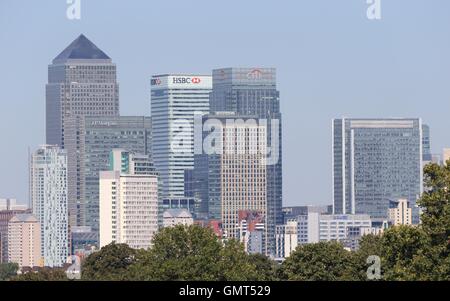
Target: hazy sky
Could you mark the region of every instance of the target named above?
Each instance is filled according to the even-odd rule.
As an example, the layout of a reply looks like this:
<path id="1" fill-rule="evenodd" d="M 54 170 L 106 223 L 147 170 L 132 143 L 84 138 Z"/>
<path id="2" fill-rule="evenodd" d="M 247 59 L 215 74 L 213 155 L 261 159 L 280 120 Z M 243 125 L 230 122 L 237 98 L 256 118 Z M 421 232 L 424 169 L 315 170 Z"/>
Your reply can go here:
<path id="1" fill-rule="evenodd" d="M 450 0 L 382 0 L 382 20 L 372 22 L 366 18 L 367 0 L 225 0 L 178 0 L 156 1 L 81 0 L 81 20 L 68 20 L 66 16 L 67 0 L 0 0 L 0 197 L 14 197 L 25 203 L 28 197 L 27 150 L 45 142 L 45 85 L 47 81 L 47 64 L 82 32 L 117 63 L 122 115 L 150 115 L 150 78 L 152 74 L 175 72 L 184 73 L 209 73 L 213 68 L 249 66 L 276 67 L 283 117 L 284 205 L 331 204 L 331 118 L 339 117 L 420 117 L 431 126 L 432 150 L 437 153 L 450 144 Z"/>

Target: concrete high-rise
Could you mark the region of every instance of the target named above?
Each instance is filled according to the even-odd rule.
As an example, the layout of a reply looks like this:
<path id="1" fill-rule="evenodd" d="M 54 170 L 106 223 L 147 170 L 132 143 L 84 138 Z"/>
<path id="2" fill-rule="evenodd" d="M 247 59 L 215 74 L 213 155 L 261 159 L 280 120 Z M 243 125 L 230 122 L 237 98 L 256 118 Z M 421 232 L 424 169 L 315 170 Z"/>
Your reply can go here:
<path id="1" fill-rule="evenodd" d="M 11 218 L 8 225 L 8 262 L 17 263 L 20 268 L 25 267 L 30 267 L 41 266 L 43 263 L 41 249 L 41 233 L 40 224 L 37 218 L 31 214 L 18 214 Z"/>
<path id="2" fill-rule="evenodd" d="M 101 247 L 113 242 L 118 243 L 126 243 L 131 247 L 137 249 L 148 249 L 151 245 L 153 237 L 158 229 L 158 177 L 153 167 L 149 156 L 135 154 L 121 150 L 113 150 L 111 156 L 110 171 L 100 171 L 100 233 L 99 238 Z"/>
<path id="3" fill-rule="evenodd" d="M 48 68 L 48 83 L 46 87 L 46 143 L 59 146 L 67 151 L 68 163 L 68 198 L 70 227 L 84 224 L 81 184 L 80 141 L 81 124 L 83 116 L 119 116 L 119 90 L 116 78 L 116 66 L 106 54 L 84 36 L 82 34 L 56 57 Z"/>
<path id="4" fill-rule="evenodd" d="M 152 156 L 162 184 L 161 191 L 162 198 L 185 198 L 184 172 L 193 168 L 194 162 L 194 116 L 197 114 L 201 115 L 209 113 L 209 97 L 212 87 L 212 81 L 210 76 L 187 74 L 154 75 L 151 80 L 151 106 L 152 128 Z"/>
<path id="5" fill-rule="evenodd" d="M 57 146 L 46 145 L 41 147 L 31 155 L 30 168 L 30 193 L 33 212 L 34 216 L 39 220 L 41 229 L 41 252 L 44 259 L 44 265 L 50 267 L 59 267 L 66 263 L 69 253 L 69 246 L 68 235 L 69 231 L 68 218 L 68 204 L 67 193 L 68 189 L 67 180 L 67 156 L 66 151 Z"/>
<path id="6" fill-rule="evenodd" d="M 404 198 L 408 200 L 413 208 L 413 223 L 418 223 L 418 210 L 414 210 L 415 205 L 423 190 L 423 173 L 422 169 L 423 149 L 423 128 L 421 119 L 394 118 L 386 119 L 344 119 L 333 119 L 333 201 L 335 214 L 368 214 L 376 224 L 388 219 L 389 200 Z"/>
<path id="7" fill-rule="evenodd" d="M 194 195 L 200 201 L 199 210 L 200 214 L 206 212 L 209 219 L 222 221 L 222 230 L 231 238 L 239 238 L 239 211 L 254 211 L 263 217 L 264 230 L 262 234 L 263 254 L 269 254 L 267 242 L 268 234 L 267 227 L 268 211 L 266 155 L 267 131 L 266 124 L 259 124 L 255 116 L 237 116 L 232 113 L 223 113 L 203 116 L 203 127 L 207 127 L 203 134 L 203 141 L 210 141 L 214 144 L 213 149 L 203 149 L 202 154 L 195 154 L 194 180 L 196 184 Z M 210 137 L 215 137 L 212 141 Z"/>
<path id="8" fill-rule="evenodd" d="M 222 69 L 213 70 L 213 92 L 211 93 L 210 108 L 211 113 L 226 111 L 231 111 L 238 115 L 250 115 L 267 120 L 268 129 L 267 136 L 267 145 L 270 149 L 270 154 L 268 155 L 271 159 L 267 161 L 267 199 L 268 209 L 267 213 L 268 245 L 271 254 L 275 255 L 275 225 L 283 223 L 281 211 L 282 205 L 282 115 L 280 109 L 280 95 L 276 85 L 276 68 L 224 68 Z"/>
<path id="9" fill-rule="evenodd" d="M 84 218 L 84 225 L 90 227 L 93 232 L 98 234 L 99 226 L 99 177 L 100 171 L 105 171 L 109 169 L 110 157 L 111 150 L 116 149 L 122 149 L 130 152 L 148 155 L 151 153 L 151 118 L 140 116 L 105 116 L 101 117 L 91 116 L 86 116 L 82 124 L 82 128 L 80 132 L 80 176 L 81 206 L 80 210 L 83 214 Z"/>

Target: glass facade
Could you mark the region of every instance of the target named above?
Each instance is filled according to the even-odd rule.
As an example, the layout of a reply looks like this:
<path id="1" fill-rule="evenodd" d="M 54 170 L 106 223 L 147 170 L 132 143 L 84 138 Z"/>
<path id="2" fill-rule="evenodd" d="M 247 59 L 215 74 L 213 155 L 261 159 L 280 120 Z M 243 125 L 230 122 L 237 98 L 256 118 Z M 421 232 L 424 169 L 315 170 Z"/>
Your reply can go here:
<path id="1" fill-rule="evenodd" d="M 150 155 L 151 149 L 151 118 L 139 116 L 101 117 L 93 117 L 89 116 L 85 117 L 80 136 L 81 178 L 81 190 L 83 193 L 83 201 L 85 216 L 85 226 L 90 226 L 93 232 L 98 232 L 99 226 L 99 172 L 109 170 L 110 154 L 113 149 L 122 149 L 127 151 L 146 155 Z"/>
<path id="2" fill-rule="evenodd" d="M 334 119 L 333 124 L 333 201 L 335 214 L 369 214 L 375 223 L 387 219 L 388 215 L 389 200 L 405 198 L 414 206 L 423 189 L 423 182 L 422 161 L 424 145 L 423 130 L 421 119 Z M 416 219 L 418 223 L 418 215 L 416 211 Z"/>
<path id="3" fill-rule="evenodd" d="M 185 170 L 193 169 L 194 161 L 194 117 L 196 113 L 201 115 L 209 113 L 209 94 L 211 90 L 211 76 L 169 74 L 171 75 L 157 75 L 152 77 L 151 88 L 152 144 L 152 154 L 155 166 L 160 176 L 162 198 L 185 198 Z"/>

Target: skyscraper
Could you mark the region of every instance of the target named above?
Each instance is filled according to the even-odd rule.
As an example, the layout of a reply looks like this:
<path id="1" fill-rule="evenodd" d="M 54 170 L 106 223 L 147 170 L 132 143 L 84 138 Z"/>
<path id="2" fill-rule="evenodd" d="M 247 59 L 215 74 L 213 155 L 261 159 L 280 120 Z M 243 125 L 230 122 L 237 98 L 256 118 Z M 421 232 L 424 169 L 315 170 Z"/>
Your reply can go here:
<path id="1" fill-rule="evenodd" d="M 30 170 L 30 191 L 33 213 L 40 222 L 41 232 L 41 250 L 45 266 L 54 267 L 62 266 L 66 262 L 69 252 L 68 231 L 67 176 L 67 156 L 65 151 L 56 146 L 45 145 L 41 147 L 31 155 Z"/>
<path id="2" fill-rule="evenodd" d="M 100 248 L 112 242 L 119 243 L 126 243 L 131 247 L 137 249 L 145 249 L 150 248 L 154 234 L 158 231 L 158 177 L 153 167 L 149 156 L 135 154 L 121 150 L 113 150 L 111 156 L 110 171 L 104 171 L 100 172 Z"/>
<path id="3" fill-rule="evenodd" d="M 271 254 L 275 254 L 275 225 L 283 223 L 281 211 L 282 205 L 282 118 L 280 108 L 280 101 L 279 92 L 276 86 L 276 70 L 273 68 L 226 68 L 222 69 L 213 70 L 213 89 L 210 102 L 211 113 L 226 111 L 231 111 L 238 115 L 250 115 L 267 120 L 268 129 L 267 136 L 268 138 L 267 145 L 271 150 L 269 157 L 273 158 L 267 162 L 267 183 L 268 221 L 267 226 L 269 235 L 268 246 Z"/>
<path id="4" fill-rule="evenodd" d="M 68 185 L 69 219 L 71 226 L 83 225 L 82 206 L 81 177 L 80 172 L 81 168 L 80 161 L 80 128 L 83 116 L 119 116 L 119 90 L 116 78 L 116 66 L 106 54 L 84 36 L 81 35 L 56 57 L 48 68 L 48 83 L 46 87 L 46 138 L 47 144 L 58 145 L 67 151 L 68 163 Z"/>
<path id="5" fill-rule="evenodd" d="M 152 127 L 152 155 L 155 166 L 159 174 L 162 185 L 161 194 L 162 198 L 185 198 L 184 183 L 185 169 L 192 169 L 194 164 L 194 114 L 209 114 L 209 95 L 212 87 L 211 76 L 187 74 L 167 74 L 153 76 L 151 82 L 151 105 Z"/>
<path id="6" fill-rule="evenodd" d="M 423 174 L 422 169 L 423 145 L 422 120 L 418 119 L 395 118 L 389 119 L 344 119 L 333 119 L 333 201 L 335 214 L 369 214 L 374 222 L 380 222 L 387 219 L 387 214 L 389 206 L 389 200 L 404 198 L 408 200 L 413 208 L 423 189 Z M 413 220 L 418 223 L 418 212 L 413 213 Z"/>
<path id="7" fill-rule="evenodd" d="M 232 113 L 218 113 L 204 116 L 202 124 L 208 128 L 203 134 L 203 141 L 208 141 L 211 137 L 215 137 L 212 142 L 214 150 L 204 149 L 202 154 L 195 154 L 194 180 L 196 184 L 194 196 L 200 200 L 199 213 L 207 212 L 208 217 L 213 220 L 221 220 L 223 229 L 228 237 L 239 239 L 239 212 L 246 211 L 258 212 L 259 222 L 264 225 L 260 240 L 264 255 L 269 253 L 267 243 L 268 233 L 266 225 L 268 216 L 267 179 L 266 158 L 265 154 L 267 139 L 266 124 L 259 124 L 254 116 L 237 116 Z"/>
<path id="8" fill-rule="evenodd" d="M 151 151 L 151 118 L 139 116 L 113 116 L 107 117 L 85 116 L 80 133 L 80 175 L 81 205 L 80 211 L 84 217 L 84 225 L 91 227 L 92 231 L 98 233 L 99 227 L 99 177 L 100 171 L 108 170 L 110 161 L 110 154 L 112 149 L 123 149 L 132 152 L 149 155 Z"/>

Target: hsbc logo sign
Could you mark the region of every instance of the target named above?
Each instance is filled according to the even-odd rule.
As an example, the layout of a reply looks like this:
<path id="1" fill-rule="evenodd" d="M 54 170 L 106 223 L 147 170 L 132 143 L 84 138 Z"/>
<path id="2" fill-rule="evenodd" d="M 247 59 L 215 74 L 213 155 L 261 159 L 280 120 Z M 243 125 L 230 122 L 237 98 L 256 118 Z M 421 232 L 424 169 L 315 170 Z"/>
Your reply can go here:
<path id="1" fill-rule="evenodd" d="M 195 77 L 191 79 L 191 82 L 194 84 L 199 84 L 201 81 L 201 79 L 197 77 Z"/>
<path id="2" fill-rule="evenodd" d="M 151 85 L 153 86 L 162 84 L 161 83 L 161 79 L 157 78 L 156 79 L 152 79 L 151 81 Z"/>
<path id="3" fill-rule="evenodd" d="M 201 79 L 197 77 L 173 77 L 172 82 L 174 84 L 197 84 L 201 83 Z"/>

